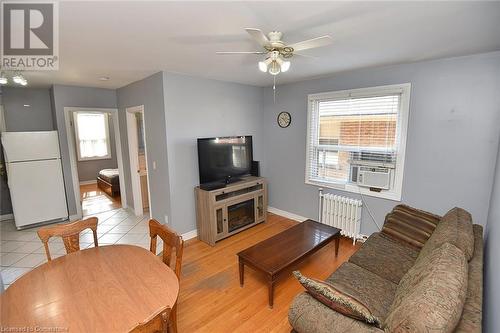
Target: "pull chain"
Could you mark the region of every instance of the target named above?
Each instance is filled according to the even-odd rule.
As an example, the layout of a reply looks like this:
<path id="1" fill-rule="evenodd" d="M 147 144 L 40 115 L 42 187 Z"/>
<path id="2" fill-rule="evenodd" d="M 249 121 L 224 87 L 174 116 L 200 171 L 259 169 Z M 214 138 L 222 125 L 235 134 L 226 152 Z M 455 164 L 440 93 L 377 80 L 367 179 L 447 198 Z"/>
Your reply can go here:
<path id="1" fill-rule="evenodd" d="M 275 105 L 276 99 L 276 76 L 273 76 L 273 101 Z"/>

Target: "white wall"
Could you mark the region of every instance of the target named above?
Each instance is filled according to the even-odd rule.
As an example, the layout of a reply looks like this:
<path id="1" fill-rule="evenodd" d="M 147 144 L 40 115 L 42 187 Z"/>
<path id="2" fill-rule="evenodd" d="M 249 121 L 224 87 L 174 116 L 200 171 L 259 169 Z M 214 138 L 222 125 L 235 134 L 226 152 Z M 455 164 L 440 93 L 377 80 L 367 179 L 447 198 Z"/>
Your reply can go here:
<path id="1" fill-rule="evenodd" d="M 264 143 L 262 129 L 262 124 L 264 120 L 262 110 L 262 88 L 245 85 L 205 79 L 170 73 L 164 73 L 164 83 L 169 175 L 170 183 L 171 224 L 178 232 L 183 233 L 196 229 L 196 222 L 194 188 L 199 182 L 197 151 L 197 138 L 222 136 L 253 135 L 254 160 L 262 160 L 264 156 Z"/>
<path id="2" fill-rule="evenodd" d="M 307 111 L 307 94 L 409 82 L 412 84 L 407 148 L 402 197 L 402 202 L 442 215 L 453 206 L 460 206 L 471 212 L 475 223 L 486 224 L 497 151 L 500 123 L 500 52 L 488 54 L 367 69 L 337 74 L 324 78 L 277 86 L 276 104 L 273 103 L 272 88 L 265 89 L 264 108 L 264 128 L 265 152 L 263 171 L 269 182 L 270 206 L 311 218 L 317 218 L 318 187 L 304 184 Z M 398 202 L 370 197 L 366 197 L 366 201 L 380 226 L 385 216 Z M 289 111 L 292 116 L 291 126 L 286 129 L 280 129 L 276 123 L 276 115 L 282 111 Z M 363 233 L 370 234 L 377 229 L 364 208 L 361 228 Z M 331 192 L 356 197 L 353 193 L 332 190 Z"/>

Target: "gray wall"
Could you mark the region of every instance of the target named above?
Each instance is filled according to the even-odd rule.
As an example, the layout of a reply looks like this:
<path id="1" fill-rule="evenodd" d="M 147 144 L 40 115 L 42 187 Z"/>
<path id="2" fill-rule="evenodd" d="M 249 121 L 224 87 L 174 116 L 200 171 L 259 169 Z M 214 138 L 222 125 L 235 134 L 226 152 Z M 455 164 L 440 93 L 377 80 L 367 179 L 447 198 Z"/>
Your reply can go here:
<path id="1" fill-rule="evenodd" d="M 262 134 L 262 124 L 264 119 L 262 111 L 262 88 L 213 80 L 197 78 L 171 73 L 164 73 L 165 81 L 164 87 L 167 136 L 169 176 L 170 184 L 171 224 L 176 231 L 183 233 L 196 229 L 196 221 L 194 195 L 194 187 L 199 184 L 197 149 L 197 138 L 206 137 L 241 135 L 253 135 L 254 160 L 262 160 L 264 156 L 264 142 Z"/>
<path id="2" fill-rule="evenodd" d="M 49 89 L 19 88 L 11 88 L 3 87 L 3 100 L 6 125 L 7 131 L 39 131 L 52 130 L 55 128 L 53 124 Z M 25 104 L 31 107 L 24 107 Z"/>
<path id="3" fill-rule="evenodd" d="M 485 257 L 485 273 L 484 304 L 484 318 L 485 332 L 500 332 L 500 319 L 498 315 L 500 312 L 500 284 L 499 280 L 500 272 L 499 261 L 498 257 L 500 253 L 500 165 L 500 145 L 499 147 L 496 166 L 496 172 L 492 194 L 490 202 L 490 207 L 486 232 Z"/>
<path id="4" fill-rule="evenodd" d="M 486 224 L 498 143 L 500 119 L 500 52 L 488 54 L 360 70 L 339 74 L 325 78 L 278 86 L 276 104 L 273 103 L 272 88 L 265 89 L 264 108 L 264 137 L 266 151 L 262 173 L 269 179 L 270 206 L 307 217 L 317 218 L 318 187 L 304 184 L 307 110 L 306 94 L 410 82 L 412 86 L 409 124 L 402 201 L 413 206 L 440 214 L 455 206 L 460 206 L 472 212 L 475 223 Z M 366 202 L 380 226 L 386 213 L 399 202 L 364 196 Z M 366 235 L 378 230 L 368 215 L 367 209 L 363 208 L 361 231 Z M 276 123 L 276 116 L 281 111 L 289 111 L 292 116 L 291 126 L 286 129 L 280 129 Z M 330 191 L 354 197 L 358 196 L 350 192 Z"/>
<path id="5" fill-rule="evenodd" d="M 170 212 L 170 201 L 168 171 L 165 119 L 164 94 L 163 87 L 163 73 L 159 72 L 151 76 L 121 88 L 117 90 L 117 96 L 119 112 L 120 128 L 124 129 L 121 133 L 122 151 L 124 163 L 124 177 L 126 189 L 128 205 L 133 206 L 130 169 L 128 146 L 128 140 L 126 130 L 127 126 L 126 121 L 126 108 L 135 106 L 144 105 L 144 117 L 146 132 L 146 142 L 148 158 L 148 170 L 150 183 L 151 205 L 152 207 L 151 212 L 153 217 L 163 223 L 165 223 L 165 216 L 169 216 Z M 156 169 L 153 168 L 153 161 L 156 165 Z"/>
<path id="6" fill-rule="evenodd" d="M 55 114 L 58 133 L 59 137 L 64 178 L 69 214 L 72 215 L 76 214 L 76 206 L 72 181 L 71 167 L 69 157 L 69 152 L 64 114 L 64 107 L 107 108 L 116 108 L 116 91 L 108 89 L 96 88 L 78 87 L 72 86 L 54 85 L 51 90 L 51 96 L 53 107 L 53 113 Z"/>
<path id="7" fill-rule="evenodd" d="M 95 181 L 99 171 L 103 169 L 114 169 L 118 168 L 117 158 L 116 151 L 116 143 L 113 122 L 111 116 L 109 116 L 108 121 L 110 142 L 111 158 L 82 161 L 77 161 L 78 177 L 80 182 L 85 181 Z M 72 127 L 72 132 L 71 134 L 76 140 L 74 127 Z M 77 153 L 75 145 L 75 156 Z"/>

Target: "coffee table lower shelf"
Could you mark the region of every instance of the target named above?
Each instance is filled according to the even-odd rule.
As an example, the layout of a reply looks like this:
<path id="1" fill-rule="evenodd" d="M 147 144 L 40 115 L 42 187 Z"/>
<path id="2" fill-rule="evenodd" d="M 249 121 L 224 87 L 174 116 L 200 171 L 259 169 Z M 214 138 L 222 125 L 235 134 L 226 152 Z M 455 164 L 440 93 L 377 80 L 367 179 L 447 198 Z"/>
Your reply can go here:
<path id="1" fill-rule="evenodd" d="M 291 267 L 317 251 L 333 240 L 335 241 L 335 256 L 338 256 L 340 237 L 340 229 L 335 228 L 312 220 L 307 220 L 274 236 L 252 246 L 238 253 L 240 286 L 243 287 L 244 283 L 244 271 L 245 265 L 261 272 L 266 275 L 268 288 L 269 307 L 272 308 L 274 299 L 274 286 L 278 278 Z"/>

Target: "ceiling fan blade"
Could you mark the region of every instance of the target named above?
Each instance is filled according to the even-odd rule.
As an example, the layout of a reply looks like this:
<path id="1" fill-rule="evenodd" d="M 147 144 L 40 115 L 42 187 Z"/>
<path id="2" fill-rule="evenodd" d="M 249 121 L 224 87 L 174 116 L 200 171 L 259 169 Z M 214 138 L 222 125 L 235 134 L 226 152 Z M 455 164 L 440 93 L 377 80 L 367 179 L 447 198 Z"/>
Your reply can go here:
<path id="1" fill-rule="evenodd" d="M 269 40 L 265 34 L 259 29 L 251 28 L 245 28 L 246 32 L 260 45 L 264 47 L 269 46 L 271 45 Z"/>
<path id="2" fill-rule="evenodd" d="M 239 54 L 255 54 L 262 55 L 260 54 L 265 54 L 268 52 L 256 51 L 219 51 L 215 53 L 221 55 Z"/>
<path id="3" fill-rule="evenodd" d="M 306 55 L 301 53 L 297 53 L 295 52 L 294 51 L 293 56 L 297 56 L 306 58 L 311 59 L 316 59 L 314 60 L 318 59 L 317 57 Z"/>
<path id="4" fill-rule="evenodd" d="M 330 36 L 326 35 L 327 36 L 323 36 L 307 40 L 289 45 L 286 46 L 291 47 L 296 51 L 300 51 L 315 48 L 324 46 L 328 45 L 332 43 L 332 39 Z"/>

